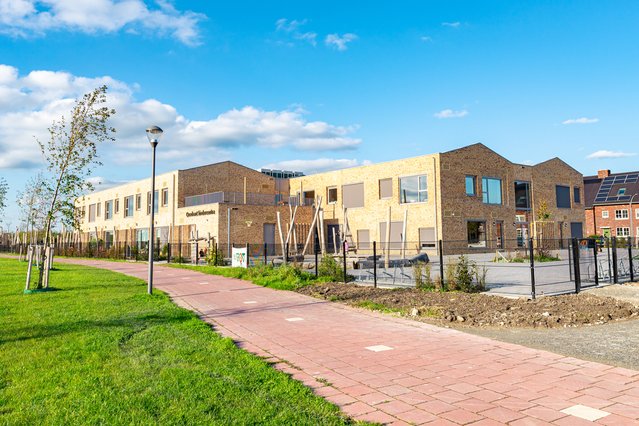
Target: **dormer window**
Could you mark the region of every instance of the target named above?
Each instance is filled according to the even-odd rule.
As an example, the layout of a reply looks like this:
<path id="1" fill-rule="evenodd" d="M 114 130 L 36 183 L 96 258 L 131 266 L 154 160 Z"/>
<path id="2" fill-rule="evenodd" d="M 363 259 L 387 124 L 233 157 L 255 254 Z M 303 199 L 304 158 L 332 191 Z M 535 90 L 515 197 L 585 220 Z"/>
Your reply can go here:
<path id="1" fill-rule="evenodd" d="M 627 188 L 620 188 L 618 191 L 617 196 L 621 196 L 625 195 L 626 189 Z"/>

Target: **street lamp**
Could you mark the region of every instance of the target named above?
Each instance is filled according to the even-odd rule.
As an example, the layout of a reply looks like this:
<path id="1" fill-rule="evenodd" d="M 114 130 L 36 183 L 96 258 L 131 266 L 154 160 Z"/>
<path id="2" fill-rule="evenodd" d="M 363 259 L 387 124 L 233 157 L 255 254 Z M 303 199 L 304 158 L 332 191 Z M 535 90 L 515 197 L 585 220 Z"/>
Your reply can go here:
<path id="1" fill-rule="evenodd" d="M 148 294 L 152 294 L 153 286 L 153 266 L 154 238 L 155 188 L 155 168 L 156 148 L 163 132 L 161 128 L 157 126 L 152 126 L 146 129 L 147 137 L 152 148 L 152 165 L 151 188 L 150 223 L 149 246 L 148 286 Z"/>

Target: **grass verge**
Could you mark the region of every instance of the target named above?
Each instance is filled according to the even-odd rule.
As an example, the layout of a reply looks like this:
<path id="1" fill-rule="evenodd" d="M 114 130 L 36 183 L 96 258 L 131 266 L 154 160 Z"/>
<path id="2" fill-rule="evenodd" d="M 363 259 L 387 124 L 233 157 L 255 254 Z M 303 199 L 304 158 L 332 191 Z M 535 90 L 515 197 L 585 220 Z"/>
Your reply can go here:
<path id="1" fill-rule="evenodd" d="M 152 296 L 146 295 L 143 281 L 105 270 L 62 264 L 51 275 L 57 291 L 27 295 L 21 293 L 27 266 L 15 260 L 0 258 L 0 407 L 0 424 L 347 424 L 351 421 L 342 415 L 337 407 L 314 395 L 310 389 L 271 367 L 264 361 L 236 347 L 230 339 L 222 338 L 191 312 L 174 305 L 164 293 L 157 292 Z"/>

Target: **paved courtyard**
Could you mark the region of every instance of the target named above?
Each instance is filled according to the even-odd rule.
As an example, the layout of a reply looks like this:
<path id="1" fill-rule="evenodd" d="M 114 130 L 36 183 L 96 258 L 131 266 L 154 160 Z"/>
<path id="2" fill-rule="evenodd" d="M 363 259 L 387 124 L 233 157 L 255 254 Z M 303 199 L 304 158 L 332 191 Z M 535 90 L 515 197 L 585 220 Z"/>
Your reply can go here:
<path id="1" fill-rule="evenodd" d="M 639 424 L 639 371 L 610 366 L 463 333 L 453 330 L 355 309 L 289 292 L 267 289 L 244 281 L 165 267 L 156 267 L 156 286 L 169 294 L 176 303 L 195 311 L 218 332 L 235 340 L 239 346 L 274 363 L 276 367 L 290 374 L 342 408 L 345 413 L 357 419 L 395 424 L 486 425 L 570 425 L 593 424 L 624 425 Z M 105 262 L 89 260 L 65 259 L 60 261 L 104 268 L 145 279 L 146 264 Z"/>

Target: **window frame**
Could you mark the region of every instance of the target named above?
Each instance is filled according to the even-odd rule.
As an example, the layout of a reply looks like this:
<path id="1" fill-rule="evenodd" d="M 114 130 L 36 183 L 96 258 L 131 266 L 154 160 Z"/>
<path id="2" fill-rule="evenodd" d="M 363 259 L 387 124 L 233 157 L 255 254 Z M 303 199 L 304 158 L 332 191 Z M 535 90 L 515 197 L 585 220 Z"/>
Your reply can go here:
<path id="1" fill-rule="evenodd" d="M 113 218 L 113 200 L 108 200 L 104 202 L 105 206 L 104 207 L 104 220 L 112 220 Z"/>
<path id="2" fill-rule="evenodd" d="M 385 199 L 392 199 L 393 197 L 393 191 L 392 178 L 381 178 L 383 179 L 378 179 L 378 199 L 382 200 Z M 382 182 L 390 182 L 390 195 L 386 196 L 382 196 Z"/>
<path id="3" fill-rule="evenodd" d="M 169 202 L 169 192 L 168 188 L 163 188 L 161 192 L 161 206 L 164 207 L 168 206 Z"/>
<path id="4" fill-rule="evenodd" d="M 473 248 L 484 249 L 488 246 L 487 239 L 487 221 L 484 219 L 467 219 L 466 222 L 467 238 L 467 242 L 468 248 Z M 471 242 L 469 236 L 469 225 L 472 223 L 483 224 L 483 239 L 478 236 L 477 242 Z M 482 234 L 478 232 L 478 235 L 481 236 Z"/>
<path id="5" fill-rule="evenodd" d="M 555 186 L 556 191 L 555 196 L 556 194 L 556 200 L 555 198 L 557 208 L 566 209 L 571 209 L 572 207 L 571 187 L 569 186 L 557 184 Z M 568 204 L 566 207 L 562 202 L 562 205 L 560 205 L 559 189 L 563 188 L 567 189 L 567 198 Z"/>
<path id="6" fill-rule="evenodd" d="M 514 184 L 515 206 L 515 210 L 529 211 L 532 209 L 531 202 L 531 188 L 530 181 L 516 180 L 515 180 L 513 186 Z M 516 198 L 517 191 L 517 187 L 516 189 L 517 184 L 526 184 L 526 188 L 527 207 L 521 207 L 517 205 L 517 196 Z"/>
<path id="7" fill-rule="evenodd" d="M 399 204 L 420 204 L 428 202 L 428 176 L 426 173 L 413 175 L 404 176 L 398 177 L 398 182 Z M 402 181 L 412 178 L 417 178 L 417 189 L 416 191 L 417 197 L 416 201 L 406 201 L 406 196 L 402 201 Z M 424 190 L 421 188 L 421 179 L 422 177 L 425 184 Z M 425 194 L 425 198 L 422 200 L 420 199 L 421 194 Z"/>
<path id="8" fill-rule="evenodd" d="M 581 188 L 577 186 L 576 186 L 574 187 L 573 188 L 573 202 L 576 204 L 581 204 Z"/>
<path id="9" fill-rule="evenodd" d="M 123 214 L 124 218 L 126 218 L 133 217 L 135 209 L 135 206 L 134 195 L 132 195 L 124 197 L 124 205 Z"/>
<path id="10" fill-rule="evenodd" d="M 465 192 L 466 196 L 472 197 L 476 197 L 477 195 L 477 176 L 475 175 L 465 175 Z M 472 181 L 472 193 L 467 192 L 469 188 L 468 185 L 468 181 L 469 177 Z"/>
<path id="11" fill-rule="evenodd" d="M 135 195 L 135 211 L 140 211 L 141 209 L 142 197 L 142 193 L 138 193 L 136 194 Z"/>
<path id="12" fill-rule="evenodd" d="M 630 228 L 628 227 L 616 227 L 615 232 L 615 236 L 618 237 L 629 237 L 630 235 Z M 624 229 L 625 231 L 626 229 L 627 233 L 623 232 Z M 623 230 L 622 231 L 620 234 L 619 230 Z"/>
<path id="13" fill-rule="evenodd" d="M 501 178 L 489 176 L 482 176 L 482 203 L 490 205 L 503 205 L 503 181 Z M 488 189 L 488 180 L 494 180 L 499 182 L 500 189 L 499 193 L 500 201 L 499 203 L 494 202 L 490 202 L 490 193 Z"/>
<path id="14" fill-rule="evenodd" d="M 616 209 L 615 212 L 615 220 L 625 220 L 629 219 L 629 213 L 628 209 Z M 625 215 L 624 217 L 624 213 L 625 211 Z"/>
<path id="15" fill-rule="evenodd" d="M 328 187 L 327 188 L 327 204 L 336 204 L 338 199 L 338 187 L 336 186 L 330 186 Z M 334 190 L 335 192 L 335 196 L 333 201 L 331 201 L 331 197 L 330 196 L 331 190 Z"/>
<path id="16" fill-rule="evenodd" d="M 602 215 L 601 214 L 602 219 L 609 219 L 609 211 L 607 210 L 603 210 L 601 211 Z"/>

